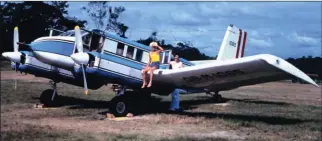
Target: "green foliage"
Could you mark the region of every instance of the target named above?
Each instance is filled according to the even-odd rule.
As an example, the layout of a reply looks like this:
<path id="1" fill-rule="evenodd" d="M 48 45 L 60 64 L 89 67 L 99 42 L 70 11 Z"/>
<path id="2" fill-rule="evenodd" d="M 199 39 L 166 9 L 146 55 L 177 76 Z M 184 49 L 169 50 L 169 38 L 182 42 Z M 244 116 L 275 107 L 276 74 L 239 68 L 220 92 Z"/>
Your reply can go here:
<path id="1" fill-rule="evenodd" d="M 104 1 L 99 1 L 101 2 L 89 2 L 87 7 L 83 7 L 82 9 L 86 11 L 91 19 L 99 30 L 109 31 L 114 32 L 121 36 L 121 37 L 125 37 L 125 34 L 128 28 L 125 24 L 119 21 L 118 20 L 121 15 L 125 10 L 125 8 L 121 6 L 119 7 L 113 7 L 108 5 L 108 2 Z"/>
<path id="2" fill-rule="evenodd" d="M 108 2 L 96 2 L 92 1 L 94 2 L 89 2 L 87 7 L 82 7 L 82 10 L 85 10 L 88 14 L 89 16 L 96 26 L 96 28 L 102 30 L 105 22 L 107 21 L 105 20 L 108 16 L 108 8 L 109 10 Z"/>
<path id="3" fill-rule="evenodd" d="M 319 79 L 322 80 L 322 58 L 320 57 L 315 57 L 309 56 L 307 57 L 303 56 L 300 58 L 295 59 L 293 58 L 289 58 L 286 60 L 304 72 L 308 74 L 317 74 L 319 75 Z"/>
<path id="4" fill-rule="evenodd" d="M 210 57 L 202 53 L 198 50 L 200 49 L 194 48 L 191 42 L 183 42 L 185 43 L 180 42 L 175 46 L 174 46 L 170 44 L 165 44 L 165 41 L 161 39 L 162 40 L 157 39 L 157 32 L 152 32 L 150 36 L 146 39 L 141 39 L 136 41 L 145 45 L 149 45 L 152 41 L 159 42 L 157 43 L 165 49 L 171 49 L 173 54 L 177 55 L 188 60 L 205 60 L 216 59 L 212 57 Z"/>
<path id="5" fill-rule="evenodd" d="M 1 48 L 2 48 L 1 52 L 6 51 L 12 51 L 13 41 L 13 30 L 15 26 L 19 26 L 19 31 L 20 41 L 29 42 L 39 37 L 44 36 L 48 36 L 49 32 L 48 28 L 53 28 L 62 30 L 73 29 L 76 24 L 82 27 L 86 26 L 86 21 L 79 20 L 74 17 L 69 17 L 66 9 L 68 6 L 67 2 L 21 2 L 17 3 L 9 2 L 0 2 L 0 20 L 5 22 L 1 22 L 1 35 L 5 35 L 7 36 L 2 36 L 1 41 Z"/>

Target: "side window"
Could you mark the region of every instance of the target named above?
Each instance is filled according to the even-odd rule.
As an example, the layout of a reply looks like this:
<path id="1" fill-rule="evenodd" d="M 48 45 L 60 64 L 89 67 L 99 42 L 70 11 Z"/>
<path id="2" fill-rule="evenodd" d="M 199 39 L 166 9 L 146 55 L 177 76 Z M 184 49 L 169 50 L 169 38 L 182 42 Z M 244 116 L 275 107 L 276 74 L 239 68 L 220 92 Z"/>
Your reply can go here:
<path id="1" fill-rule="evenodd" d="M 149 57 L 149 53 L 144 51 L 143 54 L 141 62 L 148 63 Z"/>
<path id="2" fill-rule="evenodd" d="M 140 61 L 141 62 L 143 54 L 143 51 L 139 49 L 138 48 L 136 54 L 135 59 L 136 61 Z"/>
<path id="3" fill-rule="evenodd" d="M 122 57 L 124 49 L 124 44 L 120 43 L 118 43 L 117 46 L 116 54 L 121 55 Z"/>
<path id="4" fill-rule="evenodd" d="M 128 46 L 126 56 L 127 58 L 131 58 L 132 60 L 134 53 L 134 47 Z"/>
<path id="5" fill-rule="evenodd" d="M 117 43 L 117 42 L 107 39 L 106 38 L 104 45 L 103 49 L 104 47 L 104 51 L 113 52 L 111 53 L 116 53 Z"/>

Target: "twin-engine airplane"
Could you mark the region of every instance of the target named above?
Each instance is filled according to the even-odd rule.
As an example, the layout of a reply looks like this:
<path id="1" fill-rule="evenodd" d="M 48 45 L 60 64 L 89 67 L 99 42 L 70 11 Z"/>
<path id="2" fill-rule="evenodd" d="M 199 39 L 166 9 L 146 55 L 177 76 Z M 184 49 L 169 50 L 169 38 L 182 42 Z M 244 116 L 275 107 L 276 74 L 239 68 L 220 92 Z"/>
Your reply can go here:
<path id="1" fill-rule="evenodd" d="M 180 58 L 185 66 L 184 68 L 174 70 L 170 69 L 169 63 L 173 56 L 171 50 L 166 50 L 161 53 L 161 64 L 160 69 L 154 71 L 153 87 L 141 89 L 142 80 L 141 77 L 141 70 L 148 62 L 150 47 L 125 39 L 113 34 L 107 33 L 97 30 L 89 31 L 76 26 L 74 31 L 71 30 L 63 33 L 58 36 L 52 36 L 52 29 L 48 37 L 42 37 L 35 40 L 29 44 L 19 43 L 18 27 L 14 28 L 14 52 L 6 52 L 1 55 L 12 61 L 12 68 L 19 71 L 50 79 L 52 84 L 53 89 L 45 90 L 40 97 L 40 102 L 44 104 L 50 105 L 57 102 L 57 96 L 56 83 L 61 82 L 84 87 L 86 95 L 89 89 L 97 89 L 107 84 L 117 84 L 120 86 L 116 96 L 111 100 L 110 110 L 117 116 L 125 116 L 136 102 L 136 98 L 149 97 L 152 93 L 160 95 L 168 95 L 176 88 L 180 88 L 185 90 L 189 93 L 194 93 L 205 92 L 209 94 L 213 94 L 216 98 L 220 98 L 219 91 L 229 90 L 244 86 L 286 79 L 296 77 L 316 86 L 319 87 L 313 80 L 304 73 L 289 63 L 282 59 L 273 55 L 265 54 L 244 57 L 244 51 L 246 42 L 247 32 L 244 31 L 230 24 L 227 29 L 216 60 L 190 61 Z M 19 46 L 28 49 L 18 51 Z"/>

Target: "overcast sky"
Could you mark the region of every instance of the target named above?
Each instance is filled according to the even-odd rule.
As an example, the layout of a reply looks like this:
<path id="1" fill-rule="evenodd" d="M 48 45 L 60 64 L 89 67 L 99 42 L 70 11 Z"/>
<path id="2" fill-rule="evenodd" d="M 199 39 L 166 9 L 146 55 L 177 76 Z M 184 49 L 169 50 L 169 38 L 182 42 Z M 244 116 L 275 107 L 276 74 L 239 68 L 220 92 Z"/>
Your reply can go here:
<path id="1" fill-rule="evenodd" d="M 248 32 L 247 42 L 245 52 L 245 56 L 266 53 L 275 55 L 283 58 L 307 56 L 321 56 L 321 6 L 321 2 L 111 2 L 110 6 L 122 6 L 127 9 L 121 16 L 120 21 L 126 24 L 129 28 L 126 36 L 133 40 L 145 39 L 150 35 L 152 31 L 158 31 L 158 39 L 165 39 L 166 43 L 175 43 L 179 41 L 189 41 L 202 52 L 211 56 L 216 56 L 219 50 L 227 26 L 232 23 L 237 27 Z M 86 6 L 88 2 L 69 2 L 69 15 L 88 21 L 88 28 L 95 28 L 95 26 L 91 21 L 86 12 L 80 10 L 81 6 Z"/>

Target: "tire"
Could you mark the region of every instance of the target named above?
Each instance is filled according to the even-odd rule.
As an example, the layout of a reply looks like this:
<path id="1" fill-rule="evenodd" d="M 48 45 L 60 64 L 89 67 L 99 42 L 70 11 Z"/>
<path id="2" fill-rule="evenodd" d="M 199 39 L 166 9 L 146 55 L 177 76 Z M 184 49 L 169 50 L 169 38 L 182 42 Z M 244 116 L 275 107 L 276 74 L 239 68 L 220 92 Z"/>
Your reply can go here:
<path id="1" fill-rule="evenodd" d="M 223 100 L 222 96 L 219 94 L 213 96 L 213 100 L 217 102 L 222 102 Z"/>
<path id="2" fill-rule="evenodd" d="M 40 103 L 45 105 L 48 106 L 54 106 L 58 98 L 58 95 L 56 91 L 56 94 L 53 100 L 51 100 L 52 96 L 54 92 L 54 90 L 52 89 L 48 89 L 44 91 L 43 91 L 41 95 L 40 96 Z"/>
<path id="3" fill-rule="evenodd" d="M 114 116 L 118 117 L 122 117 L 126 116 L 129 112 L 130 105 L 127 99 L 124 95 L 120 96 L 117 96 L 112 99 L 110 103 L 109 108 L 112 113 L 113 115 L 114 113 Z"/>

